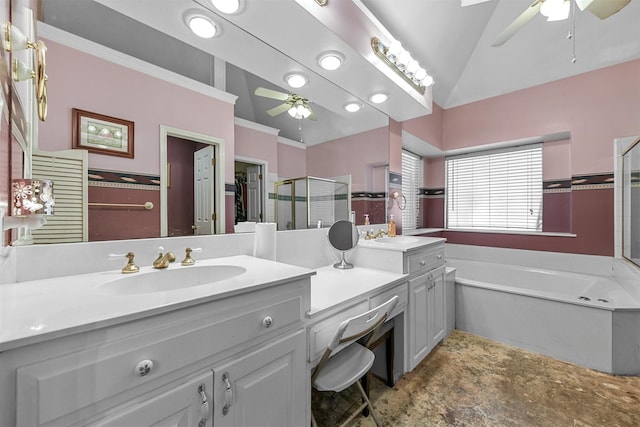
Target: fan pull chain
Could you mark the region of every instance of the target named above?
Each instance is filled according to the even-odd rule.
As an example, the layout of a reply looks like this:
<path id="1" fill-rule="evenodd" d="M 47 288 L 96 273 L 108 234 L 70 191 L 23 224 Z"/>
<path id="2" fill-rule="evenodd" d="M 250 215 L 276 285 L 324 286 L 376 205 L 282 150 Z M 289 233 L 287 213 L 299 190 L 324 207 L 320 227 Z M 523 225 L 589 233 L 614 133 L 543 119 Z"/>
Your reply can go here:
<path id="1" fill-rule="evenodd" d="M 575 64 L 577 62 L 576 53 L 576 48 L 575 25 L 575 7 L 574 2 L 571 2 L 570 8 L 571 8 L 570 28 L 566 38 L 572 41 L 572 56 L 571 63 Z"/>

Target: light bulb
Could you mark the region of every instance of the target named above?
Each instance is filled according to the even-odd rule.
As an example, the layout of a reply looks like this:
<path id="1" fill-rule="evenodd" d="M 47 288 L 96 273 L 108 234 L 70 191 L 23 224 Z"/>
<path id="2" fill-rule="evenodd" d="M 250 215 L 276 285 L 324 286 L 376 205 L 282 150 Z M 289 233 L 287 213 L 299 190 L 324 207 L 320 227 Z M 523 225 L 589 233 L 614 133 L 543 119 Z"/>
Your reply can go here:
<path id="1" fill-rule="evenodd" d="M 238 11 L 240 6 L 239 0 L 210 0 L 212 5 L 222 13 L 230 14 L 234 13 Z"/>
<path id="2" fill-rule="evenodd" d="M 304 75 L 300 74 L 292 73 L 294 74 L 289 74 L 285 76 L 285 80 L 290 87 L 295 88 L 300 88 L 306 85 L 308 81 L 306 77 Z"/>
<path id="3" fill-rule="evenodd" d="M 407 65 L 406 70 L 408 74 L 413 75 L 420 67 L 418 62 L 414 59 L 412 59 Z"/>
<path id="4" fill-rule="evenodd" d="M 388 95 L 385 93 L 381 93 L 383 92 L 379 93 L 372 94 L 370 98 L 369 98 L 371 102 L 376 103 L 374 104 L 379 104 L 384 102 L 388 99 Z"/>
<path id="5" fill-rule="evenodd" d="M 425 69 L 424 68 L 420 68 L 415 72 L 414 77 L 417 81 L 422 81 L 427 75 L 427 73 Z"/>
<path id="6" fill-rule="evenodd" d="M 335 52 L 329 52 L 324 54 L 319 58 L 318 62 L 321 67 L 326 70 L 331 71 L 337 70 L 341 66 L 344 59 L 339 53 Z"/>
<path id="7" fill-rule="evenodd" d="M 567 0 L 545 0 L 542 4 L 540 8 L 540 13 L 547 17 L 547 21 L 553 21 L 564 20 L 568 18 L 570 10 L 570 2 Z"/>
<path id="8" fill-rule="evenodd" d="M 188 22 L 189 26 L 193 33 L 202 38 L 211 38 L 215 36 L 216 32 L 216 27 L 214 23 L 209 19 L 202 16 L 195 16 L 190 18 Z"/>
<path id="9" fill-rule="evenodd" d="M 402 46 L 400 42 L 396 40 L 394 40 L 389 46 L 387 50 L 387 56 L 392 60 L 397 57 L 402 50 Z"/>
<path id="10" fill-rule="evenodd" d="M 349 112 L 355 112 L 359 111 L 362 107 L 362 105 L 358 103 L 354 102 L 350 103 L 349 103 L 344 106 L 345 110 Z"/>
<path id="11" fill-rule="evenodd" d="M 398 55 L 397 63 L 400 68 L 404 68 L 412 59 L 410 54 L 408 51 L 404 50 Z"/>

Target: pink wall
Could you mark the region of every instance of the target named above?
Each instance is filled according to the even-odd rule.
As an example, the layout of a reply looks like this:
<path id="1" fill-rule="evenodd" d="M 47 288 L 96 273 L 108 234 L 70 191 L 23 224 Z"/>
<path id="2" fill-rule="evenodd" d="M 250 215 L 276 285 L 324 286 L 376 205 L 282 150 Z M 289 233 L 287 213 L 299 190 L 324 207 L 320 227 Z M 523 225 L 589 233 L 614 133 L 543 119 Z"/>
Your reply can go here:
<path id="1" fill-rule="evenodd" d="M 287 144 L 278 143 L 277 147 L 278 165 L 277 175 L 281 178 L 292 178 L 301 177 L 307 175 L 307 168 L 306 149 L 302 148 L 298 148 Z"/>
<path id="2" fill-rule="evenodd" d="M 235 155 L 247 157 L 254 159 L 264 160 L 268 162 L 269 172 L 278 172 L 278 147 L 277 136 L 246 127 L 235 125 Z"/>
<path id="3" fill-rule="evenodd" d="M 613 141 L 616 137 L 640 134 L 640 59 L 554 82 L 450 109 L 443 111 L 443 146 L 445 150 L 529 137 L 564 131 L 571 131 L 571 140 L 544 143 L 544 180 L 565 179 L 577 176 L 614 172 Z M 573 191 L 561 193 L 545 193 L 544 231 L 569 231 L 578 237 L 561 237 L 449 232 L 443 233 L 450 243 L 469 244 L 613 256 L 614 249 L 613 189 L 604 185 L 592 187 L 573 187 Z"/>
<path id="4" fill-rule="evenodd" d="M 401 173 L 402 169 L 402 124 L 391 119 L 389 119 L 389 123 L 388 130 L 389 134 L 388 138 L 389 142 L 389 171 L 394 172 Z"/>
<path id="5" fill-rule="evenodd" d="M 234 153 L 234 109 L 233 105 L 138 72 L 47 40 L 47 60 L 49 115 L 46 122 L 41 122 L 39 128 L 40 148 L 46 150 L 62 150 L 72 148 L 71 126 L 72 108 L 76 108 L 132 121 L 135 123 L 135 159 L 130 159 L 89 153 L 89 166 L 93 168 L 151 174 L 159 174 L 159 141 L 161 124 L 224 139 L 226 153 Z M 233 183 L 233 155 L 227 155 L 225 162 L 225 180 Z"/>
<path id="6" fill-rule="evenodd" d="M 372 191 L 366 185 L 372 181 L 371 176 L 373 166 L 389 164 L 389 131 L 387 127 L 380 128 L 347 137 L 308 147 L 306 151 L 307 165 L 307 174 L 311 176 L 324 177 L 333 177 L 351 173 L 352 179 L 352 192 L 361 191 Z"/>
<path id="7" fill-rule="evenodd" d="M 445 110 L 443 117 L 443 137 L 445 150 L 467 147 L 571 130 L 571 173 L 575 175 L 608 172 L 613 171 L 613 138 L 640 134 L 640 59 L 624 63 L 527 89 Z"/>
<path id="8" fill-rule="evenodd" d="M 443 147 L 443 114 L 444 110 L 439 106 L 433 102 L 433 109 L 432 114 L 402 122 L 402 130 L 406 131 L 435 147 L 442 149 Z"/>

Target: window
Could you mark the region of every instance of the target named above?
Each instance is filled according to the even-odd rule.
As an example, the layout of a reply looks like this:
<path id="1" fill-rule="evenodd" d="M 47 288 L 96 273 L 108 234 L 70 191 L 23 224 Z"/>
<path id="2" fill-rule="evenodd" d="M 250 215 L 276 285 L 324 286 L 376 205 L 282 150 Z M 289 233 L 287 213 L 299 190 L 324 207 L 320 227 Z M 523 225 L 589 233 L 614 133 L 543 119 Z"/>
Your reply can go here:
<path id="1" fill-rule="evenodd" d="M 404 202 L 404 210 L 402 210 L 402 227 L 404 230 L 415 229 L 422 226 L 419 220 L 419 191 L 423 184 L 423 163 L 422 158 L 407 151 L 402 150 L 402 193 L 405 197 L 401 202 L 401 207 Z"/>
<path id="2" fill-rule="evenodd" d="M 518 147 L 480 152 L 446 158 L 446 215 L 447 229 L 474 229 L 536 231 L 542 231 L 542 143 Z"/>

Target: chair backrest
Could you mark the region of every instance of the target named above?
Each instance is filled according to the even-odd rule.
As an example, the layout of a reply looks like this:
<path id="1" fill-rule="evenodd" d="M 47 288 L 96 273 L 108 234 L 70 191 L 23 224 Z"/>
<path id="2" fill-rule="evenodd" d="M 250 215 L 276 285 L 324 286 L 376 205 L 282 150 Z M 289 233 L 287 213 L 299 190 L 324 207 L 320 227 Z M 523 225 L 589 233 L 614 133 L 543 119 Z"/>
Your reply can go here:
<path id="1" fill-rule="evenodd" d="M 372 332 L 375 334 L 376 330 L 385 322 L 389 314 L 395 307 L 399 299 L 397 295 L 374 308 L 362 314 L 355 316 L 344 321 L 340 324 L 333 336 L 328 345 L 328 349 L 332 351 L 336 350 L 339 345 L 346 345 Z"/>
<path id="2" fill-rule="evenodd" d="M 314 371 L 312 375 L 312 385 L 325 364 L 332 355 L 341 349 L 351 344 L 355 341 L 369 334 L 373 337 L 377 331 L 387 319 L 390 313 L 395 307 L 399 299 L 396 295 L 389 300 L 366 312 L 343 321 L 338 327 L 331 339 L 324 353 Z"/>

